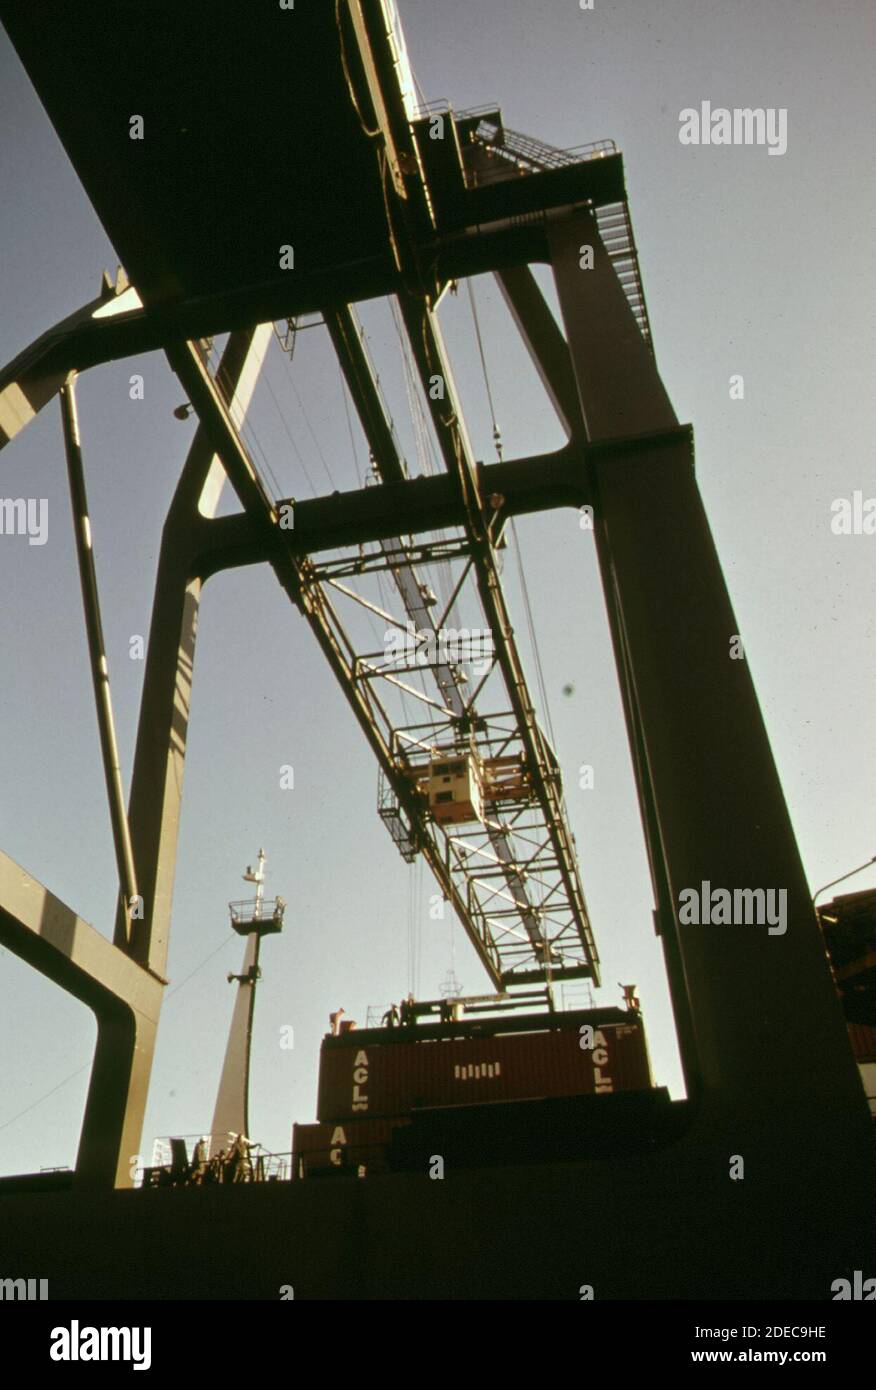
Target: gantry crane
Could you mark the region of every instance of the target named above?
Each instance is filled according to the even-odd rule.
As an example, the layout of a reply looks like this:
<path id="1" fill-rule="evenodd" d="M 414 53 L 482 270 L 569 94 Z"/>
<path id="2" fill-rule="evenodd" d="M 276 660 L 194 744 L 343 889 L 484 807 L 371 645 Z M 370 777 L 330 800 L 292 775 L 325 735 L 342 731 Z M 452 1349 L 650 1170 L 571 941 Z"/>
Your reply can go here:
<path id="1" fill-rule="evenodd" d="M 423 854 L 464 923 L 494 984 L 597 972 L 555 754 L 535 718 L 495 561 L 505 525 L 516 515 L 559 507 L 589 507 L 651 875 L 655 928 L 662 941 L 687 1085 L 698 1101 L 688 1143 L 689 1182 L 661 1187 L 668 1164 L 636 1186 L 636 1225 L 710 1183 L 714 1154 L 730 1144 L 771 1162 L 775 1114 L 783 1114 L 782 1151 L 798 1153 L 800 1187 L 826 1209 L 833 1196 L 823 1175 L 845 1166 L 867 1112 L 826 967 L 822 941 L 747 662 L 727 660 L 728 640 L 739 631 L 696 483 L 691 426 L 680 423 L 656 367 L 627 211 L 623 158 L 608 141 L 565 154 L 507 129 L 494 108 L 454 116 L 449 108 L 417 109 L 392 0 L 232 7 L 233 19 L 218 26 L 209 0 L 125 7 L 125 63 L 120 63 L 111 7 L 0 2 L 3 22 L 128 275 L 33 343 L 0 372 L 0 445 L 12 438 L 60 391 L 77 531 L 90 536 L 72 376 L 94 365 L 162 349 L 200 421 L 162 535 L 129 805 L 123 803 L 90 543 L 79 547 L 90 656 L 121 889 L 112 943 L 0 853 L 0 940 L 95 1010 L 100 1025 L 75 1177 L 81 1185 L 127 1185 L 139 1138 L 164 987 L 200 592 L 209 576 L 235 566 L 266 563 L 309 624 L 380 763 L 384 817 L 404 855 Z M 239 432 L 275 325 L 317 314 L 326 320 L 373 455 L 376 486 L 284 505 L 262 478 Z M 438 325 L 437 304 L 450 284 L 494 272 L 569 440 L 555 453 L 485 464 L 474 459 Z M 350 306 L 382 297 L 396 302 L 444 466 L 432 476 L 407 476 Z M 408 670 L 348 637 L 339 606 L 366 611 L 369 576 L 389 572 L 401 605 L 378 614 L 394 630 L 437 631 L 460 582 L 476 597 L 492 646 L 483 684 L 458 652 Z M 717 884 L 782 885 L 788 893 L 788 936 L 733 939 L 678 920 L 678 894 L 707 878 Z M 472 819 L 443 815 L 435 777 L 466 780 Z M 441 613 L 432 602 L 428 575 L 438 563 L 457 568 Z M 530 267 L 549 265 L 560 307 L 555 319 Z M 224 477 L 240 499 L 241 514 L 215 516 Z M 230 332 L 218 369 L 209 363 L 208 339 Z M 749 1226 L 758 1234 L 773 1212 L 768 1189 Z M 423 707 L 419 723 L 390 703 L 403 695 Z"/>

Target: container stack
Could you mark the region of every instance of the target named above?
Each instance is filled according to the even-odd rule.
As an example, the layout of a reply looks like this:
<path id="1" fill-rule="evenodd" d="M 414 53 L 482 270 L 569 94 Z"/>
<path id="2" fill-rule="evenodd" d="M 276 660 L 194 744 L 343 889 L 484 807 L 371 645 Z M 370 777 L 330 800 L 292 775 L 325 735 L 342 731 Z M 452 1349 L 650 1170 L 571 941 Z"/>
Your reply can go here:
<path id="1" fill-rule="evenodd" d="M 637 1011 L 612 1008 L 509 1018 L 493 1018 L 445 1024 L 360 1030 L 323 1038 L 317 1108 L 318 1124 L 293 1126 L 293 1177 L 344 1174 L 364 1176 L 392 1168 L 393 1140 L 398 1148 L 397 1132 L 428 1115 L 433 1123 L 442 1112 L 457 1125 L 464 1111 L 471 1115 L 533 1103 L 572 1097 L 599 1097 L 621 1092 L 650 1092 L 653 1086 L 642 1021 Z"/>

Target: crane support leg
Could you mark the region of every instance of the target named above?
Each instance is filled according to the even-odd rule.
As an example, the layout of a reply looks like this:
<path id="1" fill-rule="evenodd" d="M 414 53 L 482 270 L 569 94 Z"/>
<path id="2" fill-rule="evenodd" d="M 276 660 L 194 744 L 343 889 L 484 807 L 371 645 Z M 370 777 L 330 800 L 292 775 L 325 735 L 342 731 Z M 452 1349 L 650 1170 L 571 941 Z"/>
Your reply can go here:
<path id="1" fill-rule="evenodd" d="M 592 505 L 585 429 L 568 344 L 529 266 L 496 271 L 496 278 L 509 309 L 570 442 L 563 451 L 575 471 L 582 494 Z M 603 584 L 608 625 L 617 672 L 634 771 L 641 817 L 656 906 L 655 923 L 673 919 L 673 908 L 660 846 L 660 837 L 636 694 L 630 678 L 630 664 L 613 583 Z M 690 1095 L 697 1089 L 696 1052 L 689 1001 L 675 932 L 663 932 L 661 938 L 686 1088 Z M 596 524 L 594 534 L 599 565 L 603 574 L 611 573 L 605 528 Z M 661 436 L 650 435 L 649 445 L 653 445 Z"/>
<path id="2" fill-rule="evenodd" d="M 0 944 L 92 1009 L 97 1020 L 98 1035 L 76 1165 L 76 1186 L 105 1188 L 131 1186 L 133 1162 L 139 1147 L 163 986 L 161 982 L 138 965 L 7 856 L 0 851 Z"/>
<path id="3" fill-rule="evenodd" d="M 167 517 L 160 554 L 128 817 L 130 829 L 113 944 L 6 857 L 0 853 L 0 942 L 95 1011 L 98 1034 L 76 1165 L 76 1186 L 106 1188 L 131 1186 L 140 1142 L 163 988 L 166 962 L 203 555 L 213 547 L 210 529 L 225 475 L 203 425 L 197 431 Z M 223 356 L 221 375 L 228 410 L 238 420 L 250 401 L 271 330 L 270 325 L 233 334 Z M 85 536 L 87 519 L 75 416 L 68 383 L 63 394 L 65 432 L 76 520 Z M 89 553 L 85 559 L 83 584 L 95 672 L 101 669 L 102 644 Z M 128 916 L 126 898 L 135 868 L 142 915 Z M 106 751 L 114 790 L 121 790 L 113 739 Z M 105 717 L 101 735 L 113 732 Z M 101 683 L 95 680 L 98 702 L 102 695 Z"/>
<path id="4" fill-rule="evenodd" d="M 579 248 L 599 241 L 587 212 L 553 222 L 550 235 L 552 263 L 588 439 L 587 466 L 594 498 L 603 584 L 613 601 L 627 666 L 628 705 L 637 711 L 638 735 L 652 800 L 645 822 L 652 862 L 661 865 L 673 912 L 659 914 L 661 932 L 672 935 L 679 969 L 670 972 L 670 987 L 686 991 L 678 1004 L 691 1018 L 687 1072 L 696 1078 L 700 1122 L 708 1122 L 712 1136 L 754 1135 L 762 1147 L 793 1142 L 797 1155 L 822 1164 L 867 1125 L 868 1115 L 777 772 L 728 594 L 694 474 L 692 436 L 688 429 L 671 430 L 671 408 L 651 357 L 598 243 L 593 270 L 581 269 Z M 714 890 L 729 893 L 733 906 L 730 921 L 710 909 Z M 758 922 L 754 904 L 773 902 L 774 917 Z M 816 1130 L 811 1115 L 824 1117 Z"/>
<path id="5" fill-rule="evenodd" d="M 137 738 L 129 813 L 144 917 L 130 946 L 133 956 L 161 976 L 165 972 L 200 595 L 199 558 L 206 547 L 225 474 L 204 425 L 197 430 L 166 520 L 161 544 Z M 270 327 L 231 335 L 219 375 L 231 399 L 231 413 L 246 412 L 271 332 Z M 118 919 L 116 940 L 119 945 L 123 923 Z"/>

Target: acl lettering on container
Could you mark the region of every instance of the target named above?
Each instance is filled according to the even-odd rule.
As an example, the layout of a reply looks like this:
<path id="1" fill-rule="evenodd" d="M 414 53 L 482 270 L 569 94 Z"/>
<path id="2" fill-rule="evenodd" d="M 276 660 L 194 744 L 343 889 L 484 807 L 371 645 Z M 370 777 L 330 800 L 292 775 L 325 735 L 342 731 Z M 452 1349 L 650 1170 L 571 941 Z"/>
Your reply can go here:
<path id="1" fill-rule="evenodd" d="M 368 1111 L 368 1099 L 362 1088 L 367 1087 L 368 1077 L 368 1062 L 367 1053 L 363 1050 L 358 1052 L 354 1060 L 353 1079 L 353 1092 L 351 1106 L 352 1112 Z"/>
<path id="2" fill-rule="evenodd" d="M 423 1107 L 463 1105 L 646 1089 L 652 1086 L 642 1024 L 618 1009 L 526 1020 L 530 1027 L 512 1029 L 496 1021 L 474 1033 L 448 1034 L 447 1030 L 419 1028 L 415 1037 L 385 1029 L 362 1030 L 351 1036 L 323 1040 L 317 1117 L 324 1123 L 338 1120 L 405 1115 Z M 593 1024 L 593 1047 L 581 1050 L 576 1026 L 583 1018 Z"/>

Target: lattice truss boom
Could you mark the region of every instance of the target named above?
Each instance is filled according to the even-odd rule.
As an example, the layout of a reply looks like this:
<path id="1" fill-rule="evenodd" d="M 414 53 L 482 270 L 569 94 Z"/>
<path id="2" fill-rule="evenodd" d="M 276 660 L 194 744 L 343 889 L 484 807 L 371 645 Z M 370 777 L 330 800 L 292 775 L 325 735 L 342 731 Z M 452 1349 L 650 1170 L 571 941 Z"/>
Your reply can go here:
<path id="1" fill-rule="evenodd" d="M 405 861 L 423 855 L 496 985 L 552 978 L 596 977 L 597 961 L 564 802 L 557 758 L 536 720 L 502 593 L 488 508 L 475 525 L 395 537 L 296 560 L 302 609 L 379 760 L 378 811 Z M 368 409 L 359 411 L 370 442 L 373 484 L 408 478 L 408 469 L 370 357 L 365 333 L 353 309 L 325 315 L 342 366 L 360 404 L 364 392 Z M 483 804 L 479 818 L 454 825 L 436 821 L 428 802 L 429 764 L 471 754 L 482 771 Z M 423 395 L 408 392 L 416 433 L 426 433 Z M 282 350 L 293 357 L 297 324 L 275 331 Z"/>
<path id="2" fill-rule="evenodd" d="M 319 560 L 293 556 L 298 601 L 379 762 L 378 811 L 404 860 L 423 855 L 495 984 L 505 986 L 553 978 L 598 977 L 598 959 L 587 912 L 555 754 L 539 725 L 514 637 L 495 560 L 502 538 L 486 501 L 471 488 L 474 462 L 434 310 L 400 299 L 392 309 L 405 357 L 407 396 L 421 465 L 431 472 L 428 412 L 448 471 L 457 473 L 463 493 L 469 492 L 466 525 L 413 536 L 400 536 L 320 554 Z M 373 484 L 406 480 L 410 475 L 363 330 L 352 306 L 325 312 L 324 320 L 369 444 Z M 583 150 L 562 151 L 506 128 L 488 113 L 464 113 L 469 128 L 466 166 L 473 185 L 520 177 L 616 152 L 612 141 L 599 141 Z M 595 208 L 597 228 L 644 340 L 652 344 L 629 212 L 624 201 Z M 429 766 L 471 754 L 482 773 L 482 801 L 478 816 L 455 823 L 439 821 L 429 804 Z M 302 325 L 290 319 L 275 335 L 291 362 Z M 449 397 L 437 406 L 422 389 L 437 371 L 448 384 Z"/>

